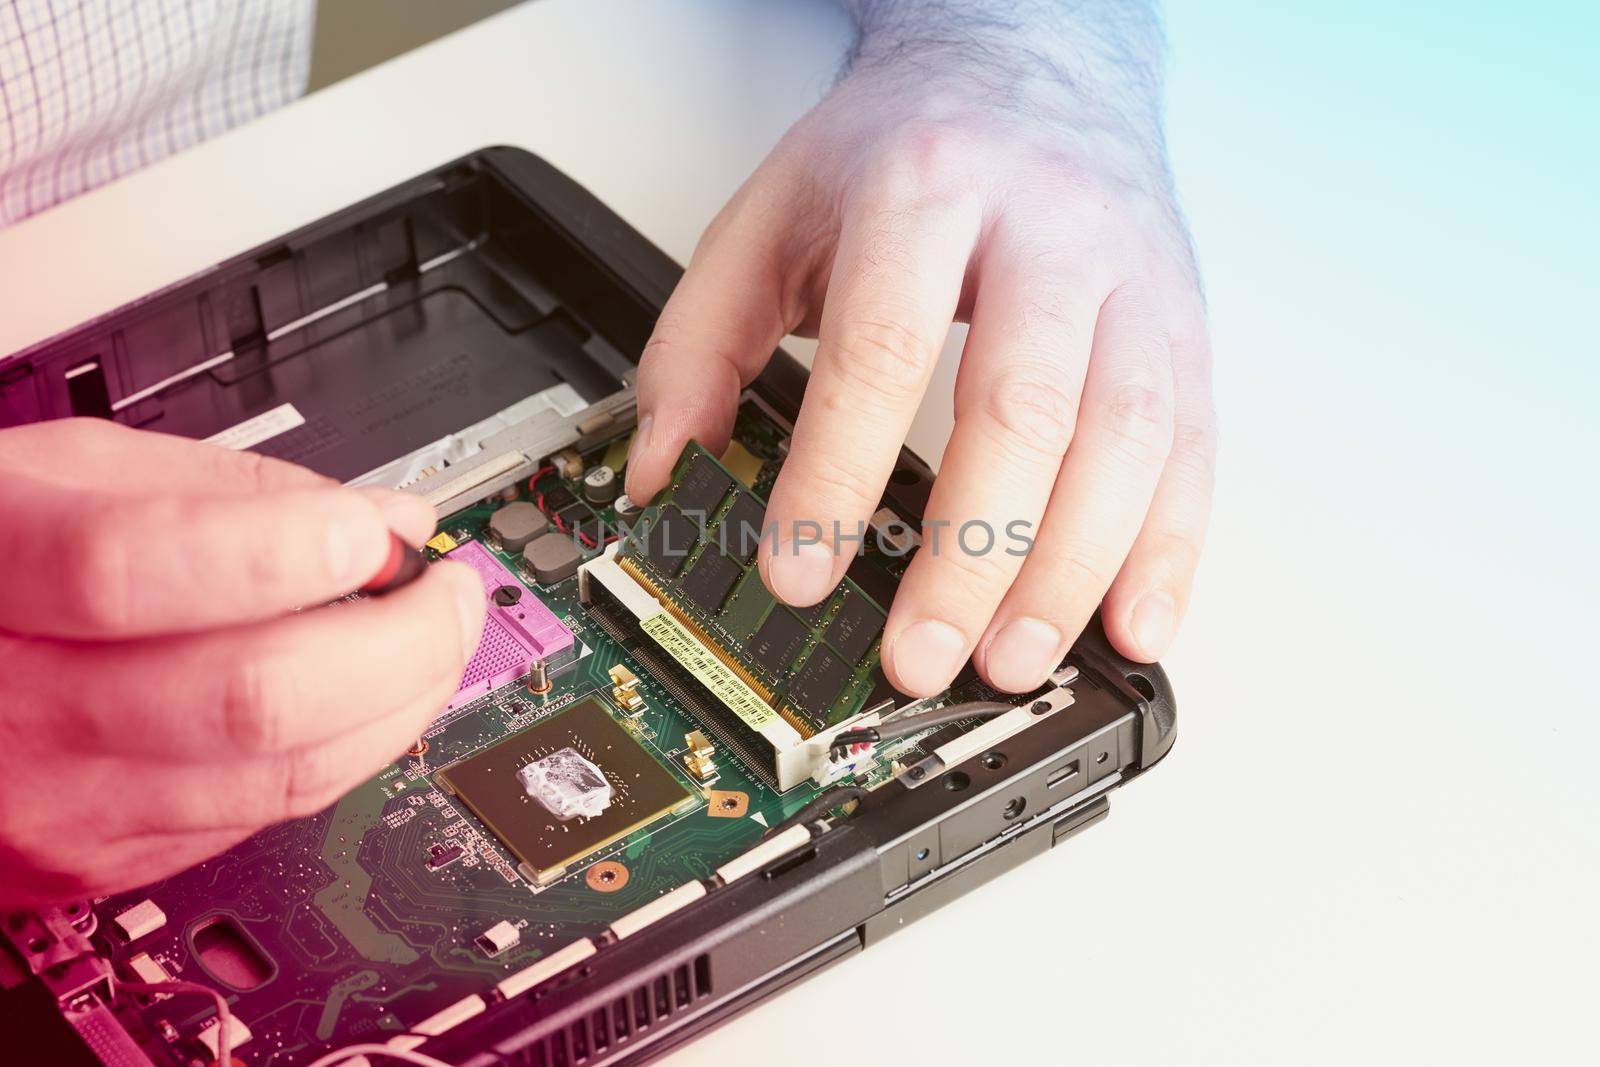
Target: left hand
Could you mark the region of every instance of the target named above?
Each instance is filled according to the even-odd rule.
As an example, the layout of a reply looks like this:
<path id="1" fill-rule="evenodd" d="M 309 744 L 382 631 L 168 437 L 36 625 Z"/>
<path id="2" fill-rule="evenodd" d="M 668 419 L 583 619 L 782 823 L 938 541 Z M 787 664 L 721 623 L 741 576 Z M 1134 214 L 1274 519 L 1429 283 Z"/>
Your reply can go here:
<path id="1" fill-rule="evenodd" d="M 1154 107 L 1143 120 L 1093 99 L 1081 83 L 1055 91 L 1030 82 L 1022 102 L 956 70 L 904 69 L 887 60 L 855 69 L 788 134 L 709 227 L 644 352 L 639 375 L 640 424 L 626 482 L 629 495 L 643 501 L 664 487 L 679 450 L 693 437 L 715 453 L 728 442 L 739 395 L 787 332 L 821 335 L 815 366 L 766 522 L 779 524 L 777 544 L 763 543 L 761 564 L 769 589 L 791 605 L 817 603 L 842 579 L 855 545 L 795 545 L 797 521 L 854 531 L 874 513 L 953 320 L 971 322 L 954 395 L 956 422 L 924 519 L 944 530 L 941 551 L 920 550 L 895 597 L 884 635 L 883 659 L 891 681 L 910 695 L 931 695 L 945 688 L 970 655 L 989 684 L 1010 692 L 1040 685 L 1103 601 L 1103 625 L 1119 651 L 1148 662 L 1164 653 L 1186 605 L 1208 516 L 1215 446 L 1206 322 L 1191 247 L 1173 197 Z M 973 555 L 956 547 L 955 530 L 975 519 L 995 530 L 994 550 Z M 1008 523 L 1027 521 L 1034 548 L 1025 558 L 1006 553 Z"/>

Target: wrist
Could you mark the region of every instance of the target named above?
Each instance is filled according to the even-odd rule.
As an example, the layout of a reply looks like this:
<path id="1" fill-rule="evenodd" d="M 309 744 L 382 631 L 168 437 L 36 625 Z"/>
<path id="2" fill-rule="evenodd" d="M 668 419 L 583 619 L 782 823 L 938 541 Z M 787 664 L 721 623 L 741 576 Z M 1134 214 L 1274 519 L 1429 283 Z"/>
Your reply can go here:
<path id="1" fill-rule="evenodd" d="M 1164 42 L 1154 10 L 1140 0 L 1096 0 L 1071 6 L 1054 3 L 1017 4 L 1014 0 L 964 0 L 960 2 L 886 3 L 881 0 L 842 0 L 857 22 L 858 37 L 846 64 L 847 78 L 875 83 L 890 93 L 929 98 L 948 96 L 1081 131 L 1124 132 L 1159 147 Z"/>

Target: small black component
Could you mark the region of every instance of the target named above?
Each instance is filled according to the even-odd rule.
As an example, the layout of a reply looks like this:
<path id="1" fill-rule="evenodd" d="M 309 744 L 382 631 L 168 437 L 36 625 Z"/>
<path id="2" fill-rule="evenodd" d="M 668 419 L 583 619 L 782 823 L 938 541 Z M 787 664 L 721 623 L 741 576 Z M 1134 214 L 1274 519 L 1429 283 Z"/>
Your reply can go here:
<path id="1" fill-rule="evenodd" d="M 788 691 L 789 697 L 804 711 L 821 718 L 836 703 L 850 679 L 852 669 L 845 661 L 825 647 L 818 646 L 797 673 Z"/>
<path id="2" fill-rule="evenodd" d="M 839 610 L 825 632 L 825 639 L 850 662 L 860 662 L 884 628 L 885 617 L 860 595 L 846 591 Z"/>
<path id="3" fill-rule="evenodd" d="M 522 591 L 521 587 L 510 585 L 504 585 L 497 588 L 493 594 L 493 600 L 495 604 L 504 607 L 509 607 L 514 605 L 521 599 Z"/>
<path id="4" fill-rule="evenodd" d="M 425 864 L 429 870 L 438 870 L 460 858 L 464 853 L 464 849 L 460 845 L 436 843 L 429 847 L 429 856 Z"/>
<path id="5" fill-rule="evenodd" d="M 654 524 L 647 532 L 641 547 L 641 555 L 648 560 L 660 571 L 669 575 L 676 575 L 682 568 L 689 554 L 701 537 L 701 526 L 674 506 L 668 505 L 662 509 Z"/>
<path id="6" fill-rule="evenodd" d="M 748 566 L 758 553 L 764 532 L 765 508 L 757 499 L 747 493 L 740 492 L 718 526 L 718 537 L 725 550 L 744 565 Z"/>
<path id="7" fill-rule="evenodd" d="M 563 516 L 564 521 L 570 521 L 570 528 L 575 533 L 586 537 L 597 545 L 605 535 L 605 528 L 601 519 L 591 511 L 574 509 L 569 513 L 570 518 Z"/>
<path id="8" fill-rule="evenodd" d="M 804 625 L 786 609 L 779 607 L 772 611 L 747 644 L 748 653 L 753 660 L 773 674 L 784 675 L 805 642 L 808 632 Z"/>
<path id="9" fill-rule="evenodd" d="M 735 562 L 712 545 L 702 553 L 694 565 L 681 581 L 682 592 L 686 598 L 709 614 L 716 615 L 742 572 Z"/>
<path id="10" fill-rule="evenodd" d="M 687 514 L 706 522 L 720 505 L 734 484 L 734 480 L 725 473 L 707 455 L 697 454 L 690 464 L 674 493 L 674 498 L 679 507 Z"/>
<path id="11" fill-rule="evenodd" d="M 543 506 L 546 513 L 557 514 L 577 501 L 576 495 L 563 483 L 557 483 L 554 487 L 544 492 L 543 497 Z"/>

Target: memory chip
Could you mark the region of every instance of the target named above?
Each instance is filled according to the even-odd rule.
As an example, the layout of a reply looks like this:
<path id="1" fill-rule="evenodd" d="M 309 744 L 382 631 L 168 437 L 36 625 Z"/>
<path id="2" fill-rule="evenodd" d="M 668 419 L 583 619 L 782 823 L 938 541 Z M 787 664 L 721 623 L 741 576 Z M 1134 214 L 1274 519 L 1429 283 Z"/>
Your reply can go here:
<path id="1" fill-rule="evenodd" d="M 825 647 L 818 646 L 797 674 L 788 691 L 790 698 L 801 710 L 822 719 L 837 701 L 851 678 L 851 668 L 845 661 Z"/>
<path id="2" fill-rule="evenodd" d="M 851 563 L 847 571 L 847 577 L 859 587 L 867 596 L 881 607 L 889 607 L 898 588 L 898 579 L 886 569 L 881 557 L 859 555 Z"/>
<path id="3" fill-rule="evenodd" d="M 747 567 L 758 553 L 764 533 L 765 508 L 756 498 L 747 493 L 740 492 L 718 526 L 718 539 L 728 553 Z"/>
<path id="4" fill-rule="evenodd" d="M 807 607 L 798 607 L 792 608 L 808 628 L 815 628 L 823 619 L 833 601 L 832 594 L 815 604 Z"/>
<path id="5" fill-rule="evenodd" d="M 708 614 L 716 615 L 734 584 L 743 573 L 737 564 L 713 545 L 703 552 L 681 582 L 681 588 L 685 597 Z"/>
<path id="6" fill-rule="evenodd" d="M 647 533 L 642 544 L 642 555 L 659 570 L 670 575 L 676 575 L 683 565 L 692 549 L 700 541 L 701 525 L 685 515 L 675 507 L 669 506 L 662 510 L 657 520 Z"/>
<path id="7" fill-rule="evenodd" d="M 591 697 L 438 772 L 438 781 L 463 802 L 523 864 L 526 875 L 542 884 L 550 882 L 571 864 L 678 808 L 690 795 L 689 790 Z M 526 789 L 517 772 L 571 748 L 603 773 L 612 791 L 608 804 L 596 815 L 560 819 Z"/>
<path id="8" fill-rule="evenodd" d="M 747 644 L 750 658 L 776 676 L 785 673 L 806 641 L 808 630 L 794 615 L 784 608 L 778 608 L 772 611 Z"/>
<path id="9" fill-rule="evenodd" d="M 825 632 L 825 638 L 829 644 L 851 662 L 859 662 L 870 648 L 883 629 L 886 617 L 862 597 L 847 592 L 836 614 Z"/>
<path id="10" fill-rule="evenodd" d="M 705 522 L 709 520 L 735 483 L 714 461 L 704 454 L 697 454 L 686 470 L 680 483 L 674 491 L 674 500 L 684 512 Z"/>

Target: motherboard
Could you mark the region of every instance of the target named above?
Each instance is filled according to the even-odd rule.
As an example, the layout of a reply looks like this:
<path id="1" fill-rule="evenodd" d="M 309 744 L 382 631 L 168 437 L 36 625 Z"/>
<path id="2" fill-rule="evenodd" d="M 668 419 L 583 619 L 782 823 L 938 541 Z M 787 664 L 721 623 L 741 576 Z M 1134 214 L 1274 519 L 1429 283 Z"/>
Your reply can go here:
<path id="1" fill-rule="evenodd" d="M 788 426 L 749 396 L 739 409 L 732 446 L 717 456 L 693 444 L 681 455 L 670 488 L 644 507 L 620 493 L 629 433 L 552 456 L 531 477 L 443 519 L 426 555 L 470 565 L 483 579 L 488 615 L 480 645 L 455 696 L 416 744 L 322 813 L 265 829 L 226 853 L 156 884 L 93 903 L 92 937 L 120 974 L 135 981 L 198 981 L 226 995 L 239 1061 L 257 1067 L 294 1067 L 351 1044 L 391 1040 L 478 994 L 510 985 L 577 938 L 592 937 L 690 882 L 709 877 L 842 781 L 869 790 L 964 726 L 950 722 L 874 744 L 837 744 L 841 730 L 868 728 L 902 701 L 884 679 L 877 652 L 888 603 L 910 557 L 869 535 L 849 578 L 823 603 L 800 611 L 779 603 L 766 590 L 754 561 L 767 497 L 787 450 Z M 209 1064 L 217 1053 L 216 1012 L 204 998 L 158 994 L 133 997 L 124 1022 L 175 1064 Z M 932 706 L 994 697 L 969 674 Z"/>

